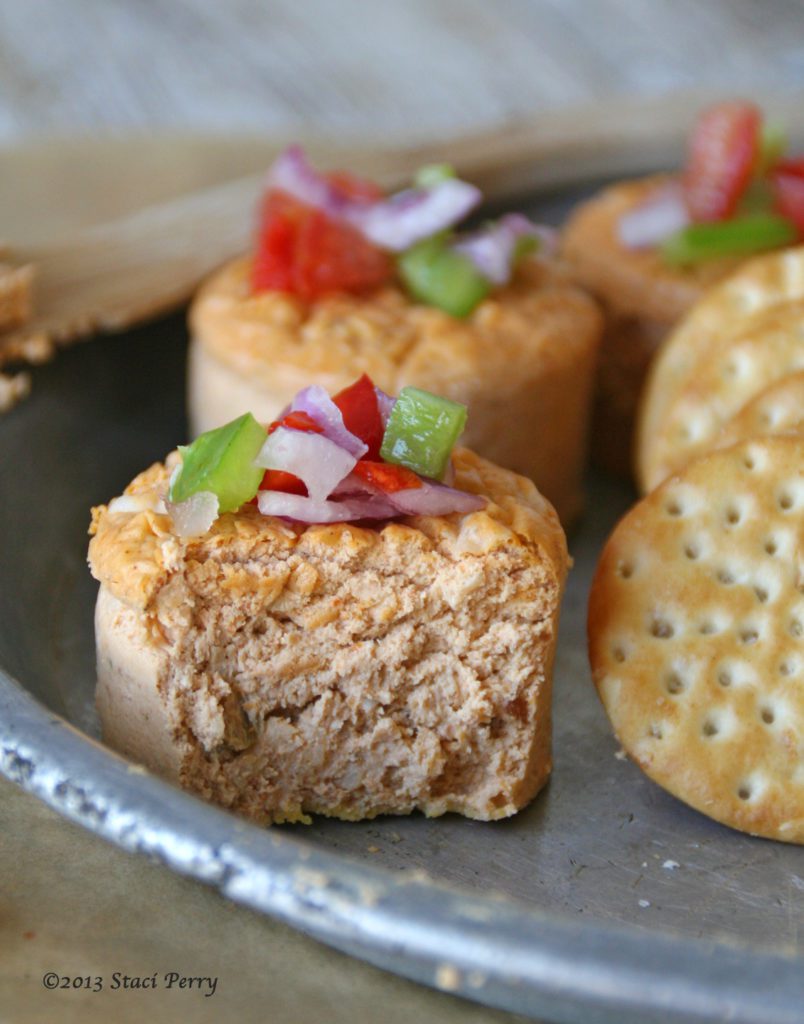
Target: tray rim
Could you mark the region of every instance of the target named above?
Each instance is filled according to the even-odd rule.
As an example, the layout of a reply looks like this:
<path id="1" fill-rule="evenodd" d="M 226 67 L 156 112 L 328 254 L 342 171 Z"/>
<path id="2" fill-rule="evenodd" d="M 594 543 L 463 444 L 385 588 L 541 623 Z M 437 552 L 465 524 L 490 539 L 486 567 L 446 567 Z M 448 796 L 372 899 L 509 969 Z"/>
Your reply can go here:
<path id="1" fill-rule="evenodd" d="M 403 874 L 314 846 L 302 837 L 260 828 L 178 789 L 122 758 L 38 702 L 18 681 L 0 668 L 0 772 L 66 817 L 131 852 L 148 854 L 174 870 L 213 886 L 224 896 L 281 920 L 334 947 L 415 981 L 491 1006 L 567 1024 L 637 1024 L 731 1020 L 735 1024 L 800 1024 L 800 1007 L 804 1001 L 804 973 L 800 956 L 756 951 L 746 944 L 647 933 L 638 926 L 593 923 L 546 911 L 519 908 L 509 896 L 473 893 L 416 871 Z"/>

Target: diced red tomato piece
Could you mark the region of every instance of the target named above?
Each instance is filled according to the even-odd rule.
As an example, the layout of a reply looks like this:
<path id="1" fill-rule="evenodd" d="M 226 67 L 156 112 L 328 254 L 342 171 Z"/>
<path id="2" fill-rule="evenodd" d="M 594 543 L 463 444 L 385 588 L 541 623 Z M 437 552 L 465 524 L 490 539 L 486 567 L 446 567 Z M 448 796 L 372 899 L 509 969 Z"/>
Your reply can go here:
<path id="1" fill-rule="evenodd" d="M 259 490 L 271 490 L 307 496 L 308 492 L 306 486 L 302 480 L 293 474 L 285 471 L 280 470 L 266 469 Z"/>
<path id="2" fill-rule="evenodd" d="M 774 165 L 772 170 L 775 172 L 802 177 L 804 177 L 804 157 L 796 157 L 783 160 Z"/>
<path id="3" fill-rule="evenodd" d="M 388 255 L 370 242 L 359 232 L 348 224 L 331 218 L 320 211 L 312 210 L 297 237 L 294 259 L 294 291 L 302 298 L 309 301 L 321 296 L 339 291 L 360 292 L 383 285 L 391 276 L 392 264 Z"/>
<path id="4" fill-rule="evenodd" d="M 804 234 L 804 175 L 779 171 L 774 171 L 770 176 L 778 209 L 781 215 L 794 223 L 799 233 Z"/>
<path id="5" fill-rule="evenodd" d="M 292 293 L 307 301 L 338 291 L 359 292 L 378 287 L 390 279 L 393 269 L 391 258 L 351 226 L 301 202 L 281 191 L 273 190 L 264 198 L 252 271 L 253 292 L 272 290 Z M 376 199 L 382 194 L 377 187 L 351 175 L 337 174 L 329 177 L 333 184 L 351 198 Z"/>
<path id="6" fill-rule="evenodd" d="M 295 247 L 300 224 L 309 209 L 282 191 L 272 190 L 263 199 L 257 243 L 252 270 L 252 287 L 255 292 L 270 290 L 289 292 L 294 290 L 293 272 Z"/>
<path id="7" fill-rule="evenodd" d="M 726 219 L 735 212 L 740 199 L 750 180 L 758 148 L 762 113 L 754 104 L 744 101 L 730 101 L 718 104 L 704 111 L 698 118 L 691 137 L 687 163 L 683 179 L 685 198 L 691 217 L 697 222 L 708 222 Z"/>
<path id="8" fill-rule="evenodd" d="M 376 183 L 344 171 L 335 171 L 327 175 L 328 182 L 343 195 L 349 198 L 371 201 L 380 200 L 383 196 L 383 191 Z"/>
<path id="9" fill-rule="evenodd" d="M 272 422 L 268 428 L 268 434 L 272 433 L 280 426 L 307 432 L 320 433 L 324 433 L 324 428 L 320 425 L 307 413 L 300 410 L 288 412 L 278 420 Z"/>
<path id="10" fill-rule="evenodd" d="M 416 473 L 406 467 L 380 462 L 365 460 L 360 460 L 354 468 L 353 473 L 370 484 L 387 493 L 391 493 L 402 490 L 422 487 L 422 481 Z"/>
<path id="11" fill-rule="evenodd" d="M 363 374 L 357 381 L 334 396 L 333 400 L 342 413 L 346 428 L 368 446 L 368 451 L 363 459 L 378 460 L 384 433 L 384 429 L 374 384 L 367 374 Z"/>

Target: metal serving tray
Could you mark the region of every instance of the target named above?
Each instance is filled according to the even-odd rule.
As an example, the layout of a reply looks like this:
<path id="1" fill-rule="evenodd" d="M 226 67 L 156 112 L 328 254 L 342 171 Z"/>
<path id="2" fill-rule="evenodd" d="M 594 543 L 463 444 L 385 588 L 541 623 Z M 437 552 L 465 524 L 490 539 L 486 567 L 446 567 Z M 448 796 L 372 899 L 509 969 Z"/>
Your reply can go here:
<path id="1" fill-rule="evenodd" d="M 616 519 L 634 498 L 626 487 L 601 479 L 590 479 L 586 517 L 571 544 L 575 564 L 563 612 L 555 691 L 555 770 L 551 783 L 529 808 L 509 821 L 487 824 L 458 819 L 391 818 L 356 824 L 319 820 L 309 827 L 258 828 L 198 800 L 126 763 L 101 745 L 93 705 L 94 676 L 92 615 L 95 587 L 84 565 L 89 507 L 117 493 L 134 474 L 184 437 L 183 372 L 185 333 L 180 316 L 75 349 L 37 372 L 34 396 L 0 422 L 0 769 L 69 817 L 128 849 L 154 854 L 172 867 L 216 886 L 227 896 L 277 916 L 331 944 L 382 967 L 495 1006 L 571 1024 L 731 1021 L 740 1024 L 792 1024 L 804 1021 L 804 849 L 751 838 L 715 824 L 668 796 L 619 755 L 588 675 L 584 629 L 587 592 L 597 553 Z M 574 196 L 562 195 L 538 204 L 535 213 L 555 220 Z"/>

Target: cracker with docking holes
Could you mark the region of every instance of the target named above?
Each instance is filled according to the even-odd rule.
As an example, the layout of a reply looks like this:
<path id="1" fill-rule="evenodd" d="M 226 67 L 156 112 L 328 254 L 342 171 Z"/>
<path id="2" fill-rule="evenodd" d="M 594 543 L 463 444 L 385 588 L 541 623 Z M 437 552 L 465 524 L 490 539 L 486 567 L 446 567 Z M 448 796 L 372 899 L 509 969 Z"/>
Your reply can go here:
<path id="1" fill-rule="evenodd" d="M 804 245 L 763 255 L 748 261 L 726 280 L 707 291 L 664 343 L 652 364 L 641 402 L 638 420 L 636 446 L 636 470 L 640 486 L 645 493 L 660 482 L 655 464 L 662 457 L 656 453 L 655 439 L 680 391 L 695 378 L 700 361 L 720 339 L 728 339 L 741 328 L 746 319 L 780 303 L 804 299 Z"/>
<path id="2" fill-rule="evenodd" d="M 750 438 L 773 434 L 804 433 L 804 371 L 790 374 L 774 382 L 746 403 L 723 427 L 715 442 L 715 447 L 722 448 Z"/>
<path id="3" fill-rule="evenodd" d="M 804 842 L 804 439 L 791 435 L 757 439 L 706 455 L 648 495 L 621 521 L 604 548 L 591 591 L 588 623 L 590 660 L 594 680 L 615 732 L 626 751 L 647 775 L 675 796 L 717 821 L 750 833 L 789 842 Z"/>
<path id="4" fill-rule="evenodd" d="M 712 447 L 722 427 L 750 400 L 766 387 L 791 373 L 804 369 L 804 300 L 775 305 L 747 319 L 741 329 L 719 339 L 699 361 L 694 377 L 679 391 L 669 408 L 662 425 L 653 438 L 646 484 L 650 489 Z"/>

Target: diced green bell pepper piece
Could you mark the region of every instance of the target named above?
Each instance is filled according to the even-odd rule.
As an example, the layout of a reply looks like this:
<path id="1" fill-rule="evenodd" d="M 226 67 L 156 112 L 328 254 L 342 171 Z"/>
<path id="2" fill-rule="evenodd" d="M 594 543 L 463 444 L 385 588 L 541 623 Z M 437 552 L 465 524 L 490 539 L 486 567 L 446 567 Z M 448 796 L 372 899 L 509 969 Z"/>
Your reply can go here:
<path id="1" fill-rule="evenodd" d="M 252 465 L 267 437 L 267 432 L 250 413 L 245 414 L 225 425 L 202 434 L 188 446 L 179 446 L 183 463 L 170 488 L 170 501 L 181 502 L 198 492 L 209 491 L 218 496 L 220 512 L 233 511 L 255 496 L 264 473 L 263 469 Z"/>
<path id="2" fill-rule="evenodd" d="M 770 214 L 752 214 L 721 222 L 693 224 L 669 237 L 661 246 L 662 255 L 669 264 L 680 266 L 693 265 L 710 260 L 735 256 L 743 256 L 785 245 L 795 241 L 798 232 L 792 222 L 782 217 Z"/>
<path id="3" fill-rule="evenodd" d="M 467 418 L 467 406 L 408 385 L 402 389 L 390 415 L 381 446 L 381 457 L 387 462 L 405 466 L 423 476 L 441 480 L 444 476 L 453 447 L 464 429 Z"/>
<path id="4" fill-rule="evenodd" d="M 756 164 L 756 175 L 762 177 L 777 163 L 781 160 L 788 146 L 788 139 L 786 131 L 782 123 L 778 121 L 771 120 L 763 122 L 760 133 L 758 158 Z"/>
<path id="5" fill-rule="evenodd" d="M 768 178 L 755 178 L 748 185 L 740 200 L 737 212 L 739 216 L 760 214 L 761 213 L 768 214 L 772 213 L 776 202 L 774 193 Z"/>
<path id="6" fill-rule="evenodd" d="M 469 259 L 449 247 L 443 236 L 439 235 L 424 240 L 402 253 L 397 260 L 398 270 L 406 286 L 413 297 L 422 302 L 434 306 L 455 317 L 466 317 L 488 294 L 491 289 L 491 283 L 482 276 Z"/>
<path id="7" fill-rule="evenodd" d="M 446 180 L 453 179 L 457 176 L 454 169 L 450 164 L 445 163 L 425 165 L 416 172 L 413 182 L 415 187 L 423 189 L 427 189 L 432 188 Z"/>

